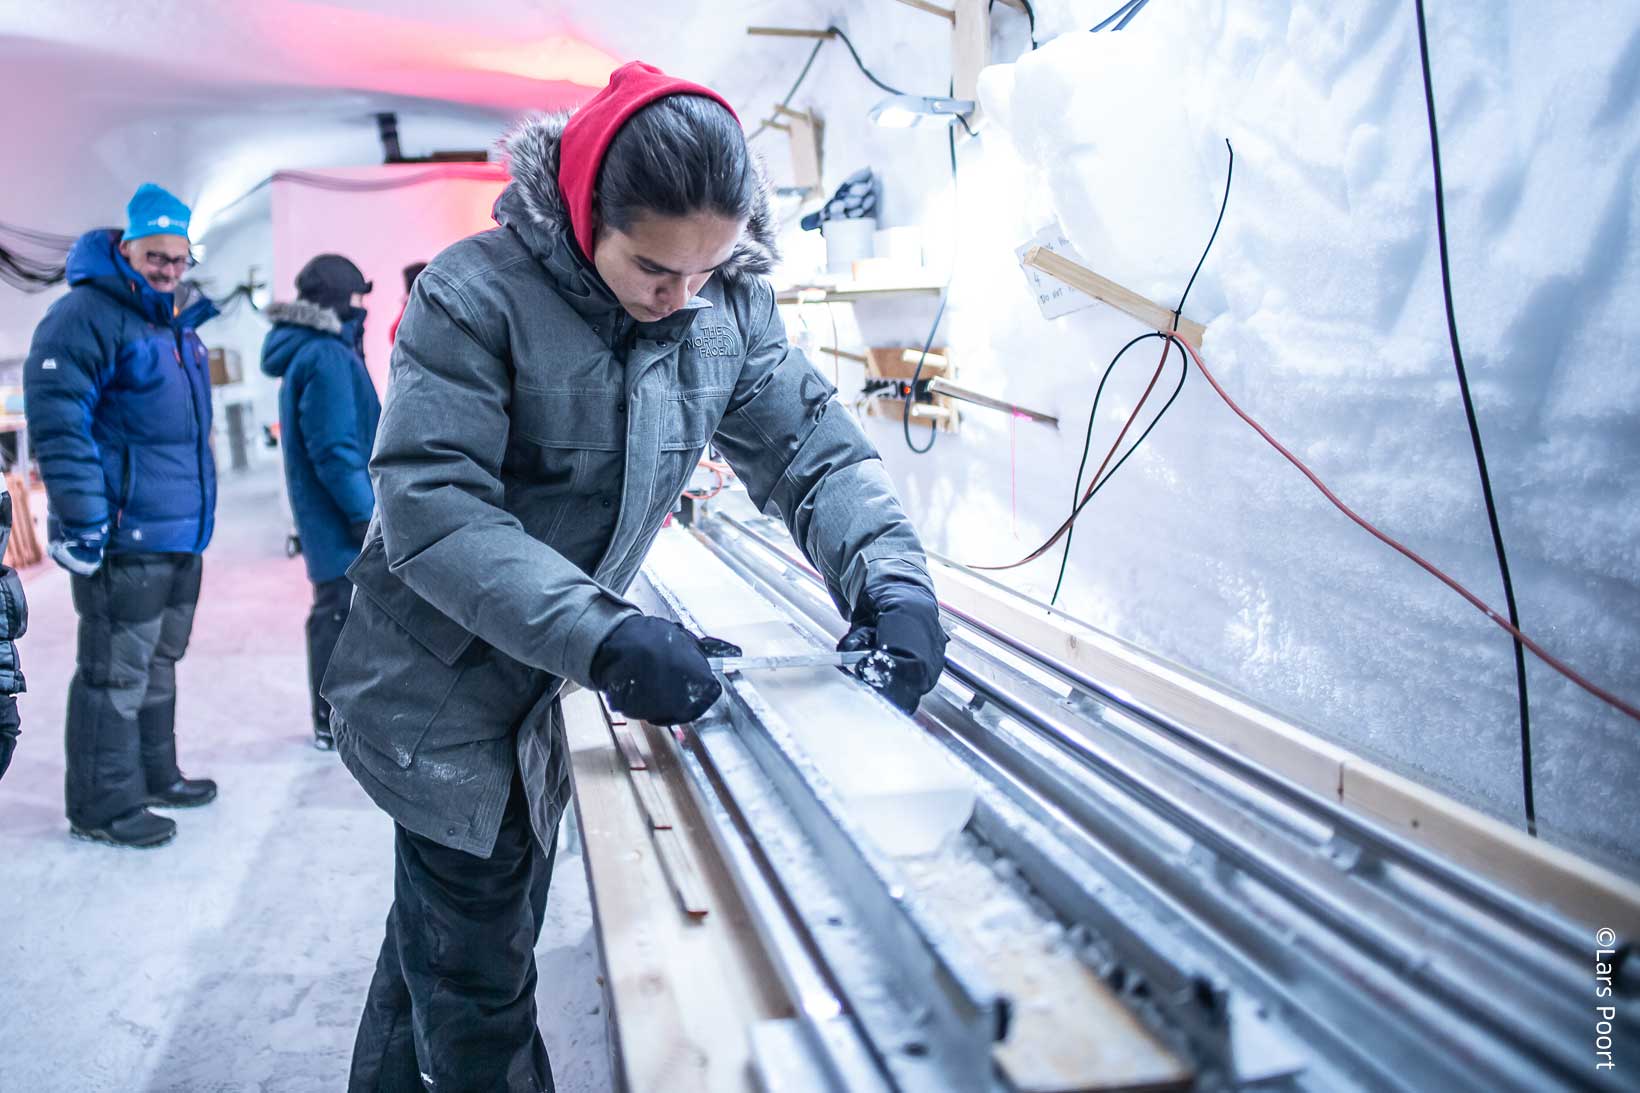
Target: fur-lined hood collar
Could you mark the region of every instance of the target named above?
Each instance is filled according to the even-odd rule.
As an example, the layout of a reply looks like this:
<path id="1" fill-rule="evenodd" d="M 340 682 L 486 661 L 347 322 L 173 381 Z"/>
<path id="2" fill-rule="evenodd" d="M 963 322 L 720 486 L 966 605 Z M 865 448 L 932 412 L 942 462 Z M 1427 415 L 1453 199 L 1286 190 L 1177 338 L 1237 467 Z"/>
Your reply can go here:
<path id="1" fill-rule="evenodd" d="M 285 323 L 310 328 L 320 332 L 339 336 L 342 332 L 342 322 L 333 310 L 305 300 L 298 299 L 293 301 L 273 303 L 263 312 L 272 323 Z"/>
<path id="2" fill-rule="evenodd" d="M 569 213 L 558 184 L 559 149 L 562 132 L 570 114 L 563 112 L 533 117 L 515 128 L 502 142 L 512 180 L 497 205 L 497 219 L 507 223 L 508 206 L 516 203 L 530 222 L 554 239 L 571 237 Z M 745 231 L 730 258 L 717 272 L 731 281 L 745 275 L 767 275 L 778 260 L 768 178 L 757 162 L 758 187 Z"/>

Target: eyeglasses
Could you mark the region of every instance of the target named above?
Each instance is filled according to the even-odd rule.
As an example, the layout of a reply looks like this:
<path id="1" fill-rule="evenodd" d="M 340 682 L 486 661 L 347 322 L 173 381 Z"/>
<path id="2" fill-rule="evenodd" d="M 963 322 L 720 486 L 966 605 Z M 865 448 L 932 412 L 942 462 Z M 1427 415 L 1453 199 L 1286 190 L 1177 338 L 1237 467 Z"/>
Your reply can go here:
<path id="1" fill-rule="evenodd" d="M 144 262 L 151 270 L 160 271 L 168 269 L 174 269 L 179 273 L 191 268 L 197 264 L 192 254 L 187 254 L 174 258 L 170 257 L 162 252 L 146 251 L 144 255 Z"/>

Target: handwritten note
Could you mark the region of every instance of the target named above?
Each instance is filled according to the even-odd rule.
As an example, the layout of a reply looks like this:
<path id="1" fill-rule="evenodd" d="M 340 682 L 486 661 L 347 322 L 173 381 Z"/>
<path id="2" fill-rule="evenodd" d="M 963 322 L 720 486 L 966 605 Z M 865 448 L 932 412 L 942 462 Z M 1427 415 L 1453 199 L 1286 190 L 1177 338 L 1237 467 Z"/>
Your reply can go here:
<path id="1" fill-rule="evenodd" d="M 1023 264 L 1024 255 L 1033 247 L 1043 247 L 1054 253 L 1080 263 L 1084 261 L 1056 221 L 1016 248 L 1016 255 L 1021 261 L 1021 268 L 1045 318 L 1052 319 L 1089 307 L 1097 302 L 1094 298 L 1071 287 L 1041 271 Z"/>

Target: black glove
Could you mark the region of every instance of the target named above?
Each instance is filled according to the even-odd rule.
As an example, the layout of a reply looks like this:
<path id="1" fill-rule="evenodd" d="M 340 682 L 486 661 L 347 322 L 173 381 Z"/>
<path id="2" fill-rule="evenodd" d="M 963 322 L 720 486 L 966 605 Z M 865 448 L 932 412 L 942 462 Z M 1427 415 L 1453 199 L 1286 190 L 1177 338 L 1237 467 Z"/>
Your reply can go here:
<path id="1" fill-rule="evenodd" d="M 721 696 L 722 686 L 706 660 L 707 656 L 740 656 L 741 650 L 730 643 L 711 638 L 699 639 L 676 623 L 651 616 L 636 615 L 617 625 L 595 653 L 590 669 L 593 685 L 607 695 L 612 708 L 631 717 L 659 725 L 672 725 L 695 720 Z"/>
<path id="2" fill-rule="evenodd" d="M 866 587 L 852 617 L 852 627 L 836 647 L 841 653 L 870 649 L 873 654 L 855 665 L 852 671 L 908 715 L 915 712 L 920 698 L 933 689 L 943 669 L 947 638 L 940 625 L 937 599 L 925 588 L 917 583 L 888 577 Z"/>
<path id="3" fill-rule="evenodd" d="M 19 733 L 20 721 L 15 695 L 0 695 L 0 776 L 3 776 L 11 760 Z"/>

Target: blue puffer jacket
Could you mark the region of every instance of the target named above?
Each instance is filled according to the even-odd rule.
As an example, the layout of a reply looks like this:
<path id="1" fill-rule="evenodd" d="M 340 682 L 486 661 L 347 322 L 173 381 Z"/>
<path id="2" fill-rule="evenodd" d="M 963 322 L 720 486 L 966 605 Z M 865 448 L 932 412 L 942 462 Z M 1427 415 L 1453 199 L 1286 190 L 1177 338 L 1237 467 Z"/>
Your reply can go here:
<path id="1" fill-rule="evenodd" d="M 100 229 L 81 236 L 66 259 L 70 292 L 52 305 L 36 330 L 24 370 L 25 410 L 30 439 L 52 507 L 52 533 L 97 540 L 104 533 L 112 553 L 202 553 L 212 537 L 216 493 L 215 465 L 209 443 L 212 411 L 207 352 L 190 323 L 204 321 L 215 309 L 190 308 L 186 321 L 174 314 L 173 295 L 156 292 L 118 253 L 119 230 Z"/>
<path id="2" fill-rule="evenodd" d="M 381 405 L 374 385 L 355 347 L 360 320 L 344 325 L 334 311 L 303 300 L 270 306 L 265 313 L 275 324 L 263 343 L 261 369 L 269 376 L 283 379 L 280 397 L 281 438 L 289 497 L 310 579 L 316 583 L 341 578 L 358 553 L 360 543 L 351 529 L 369 522 L 375 503 L 367 465 L 374 443 Z"/>

